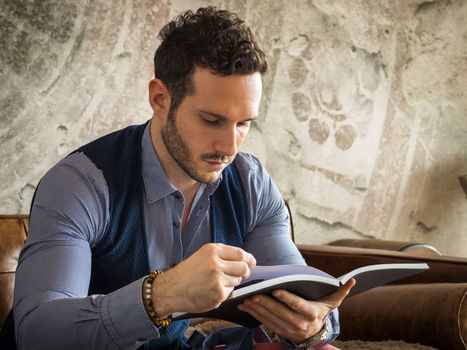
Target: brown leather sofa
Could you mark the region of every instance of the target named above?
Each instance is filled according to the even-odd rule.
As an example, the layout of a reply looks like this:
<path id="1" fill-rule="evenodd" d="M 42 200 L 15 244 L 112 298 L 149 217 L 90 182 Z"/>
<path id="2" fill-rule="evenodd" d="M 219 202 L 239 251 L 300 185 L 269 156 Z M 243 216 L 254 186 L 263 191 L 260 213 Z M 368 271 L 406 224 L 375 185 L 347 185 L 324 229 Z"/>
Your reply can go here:
<path id="1" fill-rule="evenodd" d="M 29 222 L 27 215 L 0 215 L 0 327 L 1 329 L 8 313 L 11 308 L 13 299 L 13 290 L 15 278 L 15 273 L 18 262 L 18 259 L 20 251 L 26 238 L 27 229 Z"/>
<path id="2" fill-rule="evenodd" d="M 358 339 L 371 341 L 398 340 L 429 345 L 438 349 L 455 350 L 467 349 L 467 259 L 442 256 L 428 252 L 412 251 L 405 244 L 403 250 L 397 243 L 374 241 L 369 248 L 366 241 L 342 241 L 332 245 L 297 245 L 308 263 L 335 276 L 340 276 L 356 268 L 370 264 L 400 262 L 427 262 L 430 267 L 429 271 L 400 281 L 396 284 L 379 287 L 348 299 L 340 306 L 341 332 L 339 339 L 344 340 Z M 27 233 L 28 215 L 2 215 L 0 219 L 0 328 L 12 304 L 12 296 L 15 274 L 19 253 Z"/>

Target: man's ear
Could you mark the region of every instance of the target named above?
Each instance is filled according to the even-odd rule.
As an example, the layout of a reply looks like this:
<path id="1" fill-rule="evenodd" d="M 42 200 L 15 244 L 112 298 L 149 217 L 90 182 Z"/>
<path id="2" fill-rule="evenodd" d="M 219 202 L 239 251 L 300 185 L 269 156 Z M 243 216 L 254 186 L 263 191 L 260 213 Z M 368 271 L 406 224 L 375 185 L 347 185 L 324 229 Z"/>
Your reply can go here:
<path id="1" fill-rule="evenodd" d="M 171 100 L 171 98 L 167 87 L 161 80 L 156 78 L 149 82 L 149 102 L 153 110 L 155 116 L 159 118 L 165 118 L 169 111 Z"/>

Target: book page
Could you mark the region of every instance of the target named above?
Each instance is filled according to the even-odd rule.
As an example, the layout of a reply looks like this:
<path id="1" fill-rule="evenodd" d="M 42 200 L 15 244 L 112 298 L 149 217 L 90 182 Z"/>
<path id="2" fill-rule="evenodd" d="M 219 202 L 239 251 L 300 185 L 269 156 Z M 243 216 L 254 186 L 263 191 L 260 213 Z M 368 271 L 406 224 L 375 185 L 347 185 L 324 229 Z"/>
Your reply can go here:
<path id="1" fill-rule="evenodd" d="M 297 275 L 310 275 L 323 277 L 331 279 L 335 279 L 336 278 L 318 269 L 309 266 L 303 265 L 277 265 L 273 266 L 257 266 L 250 269 L 251 275 L 247 278 L 243 279 L 239 286 L 237 288 L 243 287 L 252 283 L 256 283 L 260 281 L 267 280 L 275 278 L 284 276 Z"/>
<path id="2" fill-rule="evenodd" d="M 379 264 L 362 267 L 354 270 L 344 275 L 339 278 L 341 284 L 345 284 L 350 278 L 355 278 L 357 283 L 352 289 L 349 294 L 349 296 L 354 295 L 372 288 L 375 287 L 387 284 L 405 277 L 411 276 L 429 269 L 428 265 L 425 263 L 394 263 L 392 264 Z"/>

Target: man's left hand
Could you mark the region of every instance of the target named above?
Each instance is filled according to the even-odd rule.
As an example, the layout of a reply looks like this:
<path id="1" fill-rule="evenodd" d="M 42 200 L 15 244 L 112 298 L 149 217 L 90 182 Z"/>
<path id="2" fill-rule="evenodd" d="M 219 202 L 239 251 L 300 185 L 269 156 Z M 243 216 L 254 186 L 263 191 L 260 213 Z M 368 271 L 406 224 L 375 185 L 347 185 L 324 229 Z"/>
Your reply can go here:
<path id="1" fill-rule="evenodd" d="M 321 330 L 324 326 L 327 315 L 334 309 L 338 307 L 355 284 L 355 280 L 351 279 L 337 290 L 323 298 L 316 301 L 309 301 L 283 290 L 277 290 L 273 292 L 274 298 L 264 295 L 257 295 L 245 300 L 238 306 L 239 310 L 246 312 L 253 316 L 267 328 L 276 334 L 288 340 L 298 344 L 303 342 Z"/>

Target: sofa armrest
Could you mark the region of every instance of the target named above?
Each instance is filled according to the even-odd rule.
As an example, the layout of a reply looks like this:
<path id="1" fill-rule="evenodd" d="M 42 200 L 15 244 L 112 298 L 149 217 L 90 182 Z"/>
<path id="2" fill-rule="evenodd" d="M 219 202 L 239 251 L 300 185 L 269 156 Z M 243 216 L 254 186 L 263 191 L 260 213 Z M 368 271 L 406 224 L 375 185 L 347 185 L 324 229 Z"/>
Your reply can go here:
<path id="1" fill-rule="evenodd" d="M 0 328 L 1 328 L 6 317 L 11 308 L 13 299 L 13 290 L 15 278 L 15 273 L 21 248 L 22 248 L 26 235 L 28 223 L 28 217 L 25 215 L 0 215 Z"/>
<path id="2" fill-rule="evenodd" d="M 353 340 L 357 339 L 373 341 L 394 340 L 402 340 L 407 342 L 425 344 L 439 349 L 462 350 L 467 349 L 467 283 L 427 283 L 419 284 L 394 285 L 379 287 L 346 299 L 339 308 L 340 313 L 341 331 L 339 339 L 344 340 Z"/>

